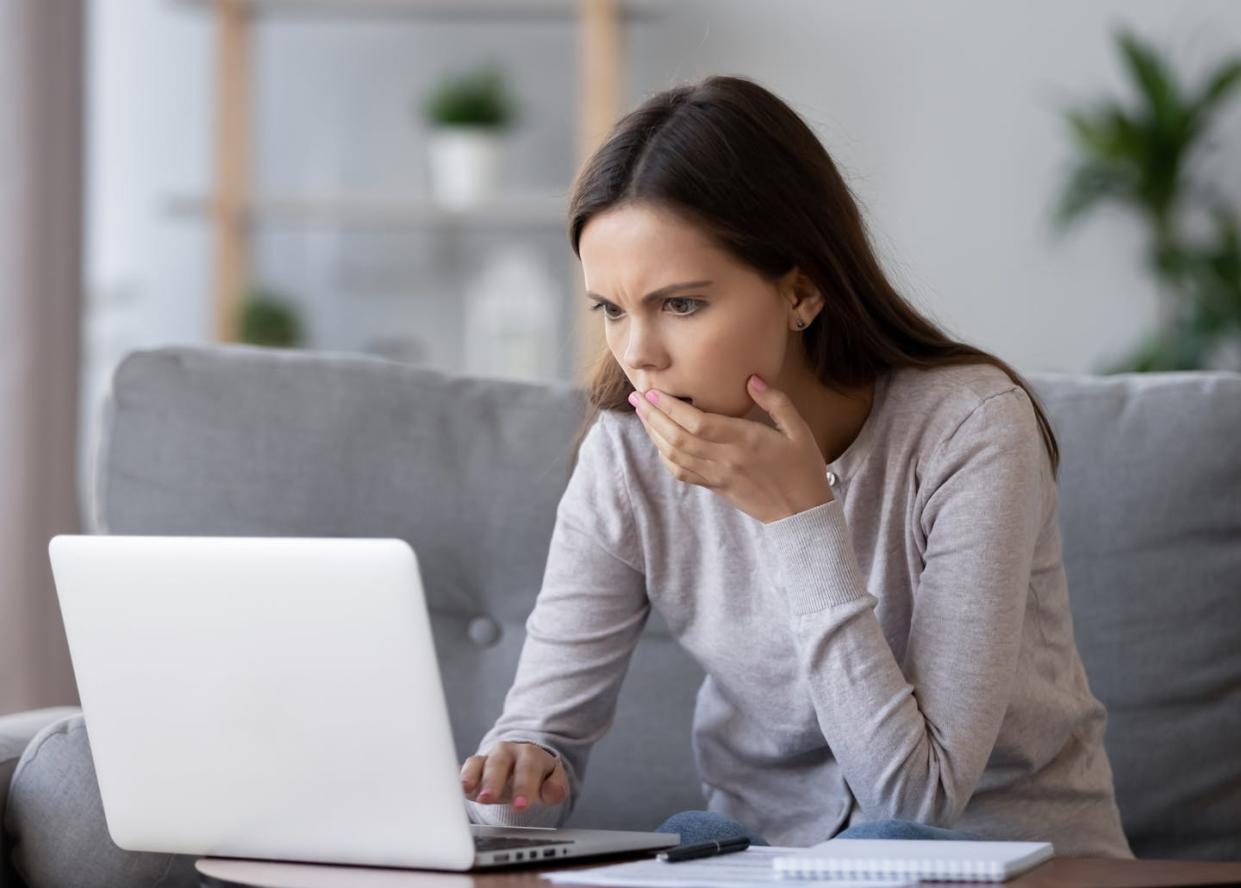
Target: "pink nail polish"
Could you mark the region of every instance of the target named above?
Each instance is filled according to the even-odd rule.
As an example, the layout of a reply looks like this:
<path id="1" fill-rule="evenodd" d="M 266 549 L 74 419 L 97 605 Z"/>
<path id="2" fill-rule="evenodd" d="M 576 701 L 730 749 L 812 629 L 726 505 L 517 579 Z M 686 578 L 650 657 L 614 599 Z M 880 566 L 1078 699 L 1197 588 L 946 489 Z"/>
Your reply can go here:
<path id="1" fill-rule="evenodd" d="M 639 398 L 637 392 L 631 392 L 628 397 L 629 403 L 636 408 L 638 404 Z"/>
<path id="2" fill-rule="evenodd" d="M 766 390 L 767 386 L 763 380 L 756 374 L 752 376 L 752 383 L 755 390 L 761 392 Z"/>
<path id="3" fill-rule="evenodd" d="M 491 798 L 491 794 L 490 790 L 484 789 L 478 793 L 477 801 L 481 802 L 485 802 Z"/>
<path id="4" fill-rule="evenodd" d="M 523 796 L 518 796 L 513 800 L 514 807 L 519 808 L 523 808 L 527 806 L 528 800 Z"/>
<path id="5" fill-rule="evenodd" d="M 658 403 L 659 397 L 659 393 L 654 390 L 649 390 L 646 394 L 647 400 L 654 404 Z"/>

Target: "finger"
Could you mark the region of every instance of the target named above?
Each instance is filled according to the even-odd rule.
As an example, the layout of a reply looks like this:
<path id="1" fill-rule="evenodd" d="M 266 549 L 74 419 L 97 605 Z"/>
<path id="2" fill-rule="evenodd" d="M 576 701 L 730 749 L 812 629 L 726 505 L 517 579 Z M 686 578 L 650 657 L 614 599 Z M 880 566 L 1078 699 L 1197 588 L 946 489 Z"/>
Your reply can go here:
<path id="1" fill-rule="evenodd" d="M 699 437 L 677 422 L 668 414 L 634 392 L 629 399 L 647 428 L 657 430 L 665 441 L 680 452 L 697 459 L 710 459 L 714 454 L 714 444 Z M 663 396 L 660 401 L 676 401 L 669 396 Z M 696 409 L 678 401 L 677 403 L 689 410 Z"/>
<path id="2" fill-rule="evenodd" d="M 462 788 L 466 795 L 472 798 L 480 783 L 486 756 L 476 755 L 468 758 L 463 765 L 461 771 Z"/>
<path id="3" fill-rule="evenodd" d="M 507 791 L 514 763 L 514 751 L 511 743 L 501 742 L 494 747 L 486 757 L 481 785 L 476 800 L 484 804 L 499 804 L 508 800 Z"/>
<path id="4" fill-rule="evenodd" d="M 789 439 L 798 440 L 811 432 L 790 398 L 784 392 L 769 386 L 756 373 L 747 379 L 747 387 L 752 398 L 759 407 L 771 416 L 778 430 Z"/>
<path id="5" fill-rule="evenodd" d="M 518 754 L 513 779 L 512 802 L 514 810 L 519 811 L 527 809 L 531 803 L 539 799 L 542 781 L 553 771 L 556 763 L 554 758 L 541 749 L 525 743 Z"/>
<path id="6" fill-rule="evenodd" d="M 704 445 L 728 445 L 742 441 L 754 423 L 749 420 L 703 410 L 690 403 L 655 389 L 651 389 L 638 397 L 666 415 L 678 426 L 691 434 Z M 705 458 L 719 459 L 708 447 L 705 452 Z"/>
<path id="7" fill-rule="evenodd" d="M 708 470 L 703 462 L 686 456 L 675 449 L 656 432 L 647 427 L 646 431 L 656 447 L 661 460 L 670 473 L 678 480 L 706 487 L 714 486 L 706 474 Z"/>
<path id="8" fill-rule="evenodd" d="M 685 454 L 671 444 L 657 431 L 644 424 L 645 430 L 655 445 L 661 460 L 675 478 L 684 482 L 698 484 L 705 487 L 711 487 L 712 483 L 709 476 L 711 464 L 703 460 L 699 460 Z"/>
<path id="9" fill-rule="evenodd" d="M 557 761 L 550 776 L 543 781 L 540 797 L 544 804 L 556 804 L 566 799 L 569 794 L 567 775 L 561 762 Z"/>
<path id="10" fill-rule="evenodd" d="M 668 417 L 679 426 L 702 440 L 720 440 L 724 425 L 721 421 L 729 418 L 706 412 L 685 401 L 656 389 L 650 389 L 643 394 L 643 400 Z"/>
<path id="11" fill-rule="evenodd" d="M 660 458 L 674 478 L 682 482 L 695 484 L 712 490 L 718 485 L 707 477 L 674 462 L 661 451 Z"/>

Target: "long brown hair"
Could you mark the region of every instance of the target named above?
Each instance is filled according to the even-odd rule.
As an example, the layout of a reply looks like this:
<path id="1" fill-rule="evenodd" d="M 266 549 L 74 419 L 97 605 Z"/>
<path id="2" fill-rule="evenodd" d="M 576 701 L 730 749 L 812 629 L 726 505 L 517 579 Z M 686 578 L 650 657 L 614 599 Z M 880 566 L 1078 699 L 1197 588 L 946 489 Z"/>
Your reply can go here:
<path id="1" fill-rule="evenodd" d="M 873 252 L 856 200 L 821 143 L 800 117 L 778 97 L 749 79 L 712 75 L 700 81 L 659 92 L 622 117 L 576 178 L 569 206 L 568 230 L 573 250 L 580 260 L 579 240 L 587 221 L 601 212 L 638 202 L 669 210 L 695 225 L 727 251 L 772 282 L 796 266 L 818 287 L 825 304 L 800 337 L 820 383 L 837 391 L 865 386 L 899 367 L 930 368 L 949 365 L 990 364 L 1001 370 L 1030 397 L 1054 474 L 1058 474 L 1059 450 L 1053 430 L 1033 390 L 1011 366 L 993 355 L 950 338 L 895 291 Z M 586 392 L 590 409 L 572 448 L 574 457 L 600 410 L 633 410 L 626 400 L 633 387 L 614 357 L 605 348 L 592 369 Z"/>

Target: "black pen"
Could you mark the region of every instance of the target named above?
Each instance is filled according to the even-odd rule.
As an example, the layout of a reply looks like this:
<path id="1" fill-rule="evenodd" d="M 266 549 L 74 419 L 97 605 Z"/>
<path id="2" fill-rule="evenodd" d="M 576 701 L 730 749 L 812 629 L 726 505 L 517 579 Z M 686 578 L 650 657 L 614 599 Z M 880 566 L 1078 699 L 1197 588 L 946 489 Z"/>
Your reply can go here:
<path id="1" fill-rule="evenodd" d="M 656 856 L 659 860 L 671 863 L 742 851 L 749 847 L 750 841 L 746 836 L 720 841 L 710 841 L 694 844 L 675 847 L 665 852 L 661 852 Z"/>

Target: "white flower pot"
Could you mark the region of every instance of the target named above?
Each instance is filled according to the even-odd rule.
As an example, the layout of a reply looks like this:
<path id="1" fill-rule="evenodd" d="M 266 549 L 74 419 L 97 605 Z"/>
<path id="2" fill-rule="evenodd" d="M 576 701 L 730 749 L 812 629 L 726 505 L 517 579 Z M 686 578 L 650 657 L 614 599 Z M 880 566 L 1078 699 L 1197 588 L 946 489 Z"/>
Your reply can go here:
<path id="1" fill-rule="evenodd" d="M 445 207 L 457 209 L 474 205 L 495 195 L 498 189 L 500 157 L 503 146 L 503 132 L 492 127 L 470 126 L 440 126 L 430 130 L 428 141 L 431 195 L 436 202 Z"/>

